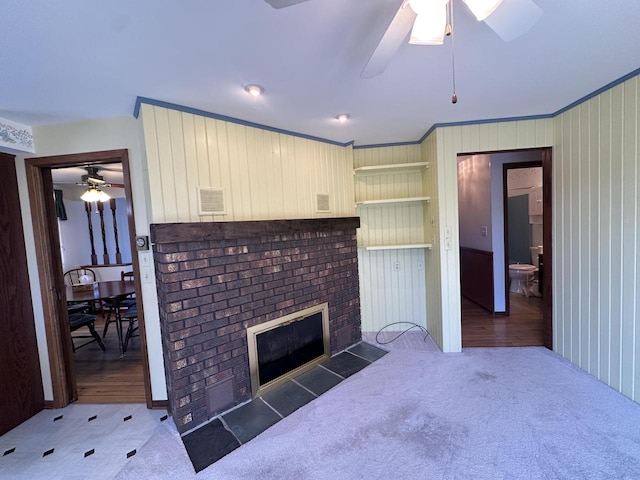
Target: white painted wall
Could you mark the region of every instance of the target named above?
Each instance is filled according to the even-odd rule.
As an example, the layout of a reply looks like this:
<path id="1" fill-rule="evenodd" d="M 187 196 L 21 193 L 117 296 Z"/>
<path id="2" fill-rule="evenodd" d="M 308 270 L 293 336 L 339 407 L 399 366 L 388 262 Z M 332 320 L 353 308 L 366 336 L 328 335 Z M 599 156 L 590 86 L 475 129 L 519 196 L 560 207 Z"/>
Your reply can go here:
<path id="1" fill-rule="evenodd" d="M 38 147 L 37 156 L 58 155 L 127 148 L 129 152 L 134 210 L 136 222 L 136 233 L 140 235 L 149 234 L 148 199 L 148 182 L 146 162 L 138 124 L 134 118 L 123 117 L 65 124 L 34 127 L 34 135 Z M 53 400 L 53 393 L 52 389 L 38 271 L 36 260 L 32 223 L 24 163 L 24 156 L 16 157 L 17 171 L 23 218 L 25 238 L 37 336 L 45 396 L 45 400 Z M 152 396 L 153 400 L 167 400 L 154 273 L 152 267 L 152 260 L 149 253 L 139 254 L 141 268 L 148 268 L 152 281 L 148 283 L 143 283 L 141 294 L 144 304 Z"/>
<path id="2" fill-rule="evenodd" d="M 492 251 L 492 239 L 493 235 L 491 217 L 492 210 L 491 205 L 491 164 L 489 155 L 473 155 L 458 157 L 458 189 L 460 246 L 486 251 Z"/>
<path id="3" fill-rule="evenodd" d="M 91 264 L 91 248 L 85 204 L 79 198 L 75 198 L 65 192 L 64 201 L 67 214 L 67 220 L 58 220 L 58 224 L 61 243 L 61 251 L 64 271 Z M 122 263 L 131 263 L 131 250 L 129 240 L 129 233 L 125 198 L 116 198 L 116 219 L 120 252 L 122 257 Z M 113 218 L 109 203 L 105 204 L 104 216 L 107 250 L 110 256 L 110 263 L 115 263 L 115 239 L 113 233 Z M 91 210 L 91 217 L 94 234 L 94 245 L 99 264 L 103 264 L 103 257 L 104 245 L 101 234 L 101 228 L 99 215 L 94 204 Z M 99 281 L 114 280 L 119 280 L 122 267 L 114 267 L 109 269 L 101 268 L 94 269 Z M 116 276 L 110 270 L 115 270 Z M 131 267 L 123 269 L 129 271 Z"/>

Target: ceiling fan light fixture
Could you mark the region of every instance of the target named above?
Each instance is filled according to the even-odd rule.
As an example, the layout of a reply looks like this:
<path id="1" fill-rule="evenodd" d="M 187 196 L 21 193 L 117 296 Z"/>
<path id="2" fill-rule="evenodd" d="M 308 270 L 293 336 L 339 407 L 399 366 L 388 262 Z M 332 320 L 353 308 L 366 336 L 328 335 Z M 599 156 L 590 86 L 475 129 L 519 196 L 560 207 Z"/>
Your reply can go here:
<path id="1" fill-rule="evenodd" d="M 409 5 L 416 15 L 410 37 L 409 43 L 416 45 L 439 45 L 443 44 L 444 36 L 447 23 L 447 8 L 448 0 L 410 0 Z"/>
<path id="2" fill-rule="evenodd" d="M 416 45 L 442 45 L 444 40 L 445 32 L 447 23 L 446 20 L 446 4 L 439 5 L 429 13 L 422 13 L 417 15 L 411 32 L 409 43 Z"/>
<path id="3" fill-rule="evenodd" d="M 86 190 L 80 198 L 86 202 L 98 202 L 96 201 L 104 202 L 110 200 L 111 197 L 103 191 L 93 186 L 91 186 Z"/>
<path id="4" fill-rule="evenodd" d="M 255 84 L 250 84 L 245 86 L 245 91 L 251 95 L 255 97 L 260 96 L 264 93 L 264 89 L 262 86 Z"/>
<path id="5" fill-rule="evenodd" d="M 499 7 L 503 0 L 463 0 L 468 7 L 477 19 L 479 21 L 483 21 L 488 17 Z"/>

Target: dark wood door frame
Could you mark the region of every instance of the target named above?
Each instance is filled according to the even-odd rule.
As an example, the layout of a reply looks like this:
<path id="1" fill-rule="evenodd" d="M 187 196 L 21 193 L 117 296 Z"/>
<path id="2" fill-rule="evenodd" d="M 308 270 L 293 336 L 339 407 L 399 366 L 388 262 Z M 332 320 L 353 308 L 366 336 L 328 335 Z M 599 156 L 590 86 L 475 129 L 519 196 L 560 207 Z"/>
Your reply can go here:
<path id="1" fill-rule="evenodd" d="M 39 267 L 40 284 L 54 398 L 52 407 L 60 408 L 77 399 L 77 395 L 70 337 L 67 332 L 67 313 L 64 303 L 64 285 L 58 232 L 53 197 L 53 187 L 51 168 L 57 168 L 114 163 L 122 163 L 124 188 L 126 199 L 129 234 L 136 291 L 141 292 L 140 272 L 135 239 L 135 223 L 132 198 L 128 150 L 116 150 L 33 158 L 26 159 L 25 163 L 35 240 L 36 256 Z M 143 373 L 147 408 L 153 408 L 151 389 L 143 307 L 140 294 L 138 297 L 138 320 L 141 344 Z"/>
<path id="2" fill-rule="evenodd" d="M 535 162 L 538 166 L 542 165 L 543 185 L 543 234 L 544 256 L 543 287 L 543 314 L 544 346 L 553 349 L 553 320 L 552 315 L 553 309 L 552 286 L 552 147 L 547 147 L 537 148 L 493 151 L 460 153 L 459 156 L 478 155 L 487 155 L 513 152 L 540 151 L 543 160 Z M 505 238 L 505 279 L 508 279 L 507 243 Z M 508 281 L 505 282 L 506 292 L 505 305 L 507 309 L 505 313 L 508 314 L 509 303 L 508 290 Z M 503 206 L 506 210 L 506 198 Z M 507 165 L 520 165 L 517 163 Z"/>

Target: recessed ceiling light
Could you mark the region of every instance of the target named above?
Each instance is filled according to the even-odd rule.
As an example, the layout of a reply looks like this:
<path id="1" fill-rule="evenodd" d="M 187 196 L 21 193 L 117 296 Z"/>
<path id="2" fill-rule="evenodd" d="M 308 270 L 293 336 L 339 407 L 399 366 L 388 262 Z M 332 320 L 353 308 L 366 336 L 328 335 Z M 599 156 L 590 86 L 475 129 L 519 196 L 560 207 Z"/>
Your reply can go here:
<path id="1" fill-rule="evenodd" d="M 265 89 L 261 86 L 256 84 L 250 84 L 245 86 L 245 91 L 249 93 L 250 95 L 255 96 L 259 96 L 263 94 Z"/>
<path id="2" fill-rule="evenodd" d="M 335 118 L 341 122 L 346 122 L 350 117 L 350 115 L 345 113 L 343 113 L 335 116 Z"/>

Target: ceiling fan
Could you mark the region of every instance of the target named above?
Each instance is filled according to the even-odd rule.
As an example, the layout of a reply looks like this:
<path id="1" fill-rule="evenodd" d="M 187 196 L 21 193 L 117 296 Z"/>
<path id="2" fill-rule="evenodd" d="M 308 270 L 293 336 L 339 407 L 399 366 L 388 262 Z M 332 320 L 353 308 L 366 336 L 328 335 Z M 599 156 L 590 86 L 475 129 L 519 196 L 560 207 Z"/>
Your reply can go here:
<path id="1" fill-rule="evenodd" d="M 105 187 L 124 188 L 124 183 L 115 183 L 104 180 L 106 179 L 98 173 L 103 170 L 112 172 L 119 173 L 119 170 L 101 166 L 97 166 L 87 165 L 89 166 L 77 167 L 72 167 L 65 169 L 57 169 L 52 172 L 54 175 L 54 184 L 59 185 L 73 185 L 87 187 L 93 187 L 100 188 Z M 75 182 L 63 181 L 69 178 L 77 175 L 82 171 L 81 168 L 87 172 L 80 176 L 80 181 Z M 55 173 L 57 170 L 64 171 L 68 172 L 59 180 L 55 180 Z"/>
<path id="2" fill-rule="evenodd" d="M 76 185 L 82 186 L 93 187 L 105 187 L 124 188 L 124 184 L 106 182 L 103 176 L 99 175 L 100 168 L 95 166 L 86 166 L 85 169 L 88 173 L 81 176 L 81 182 L 77 182 Z"/>
<path id="3" fill-rule="evenodd" d="M 435 45 L 442 44 L 444 35 L 451 35 L 451 15 L 453 2 L 459 0 L 397 0 L 399 7 L 361 73 L 362 78 L 372 78 L 382 73 L 392 57 L 411 31 L 410 43 L 421 45 Z M 531 0 L 462 0 L 479 21 L 483 21 L 505 41 L 510 41 L 525 33 L 535 24 L 542 14 L 541 9 Z M 283 8 L 306 2 L 307 0 L 264 0 L 275 9 Z"/>

